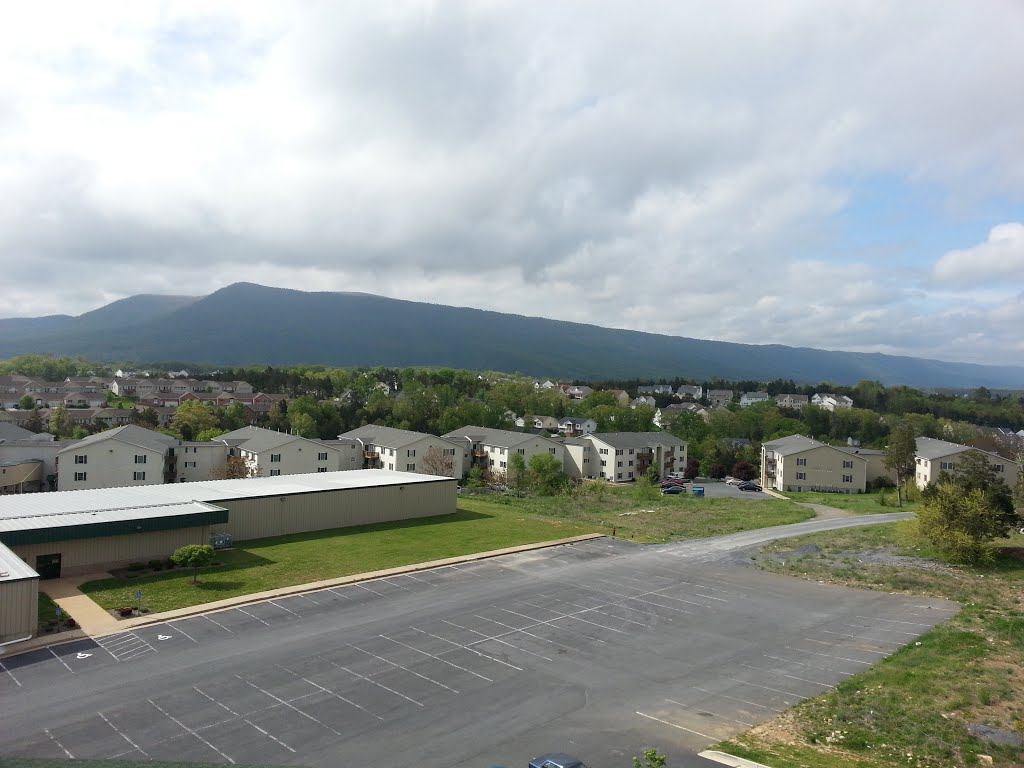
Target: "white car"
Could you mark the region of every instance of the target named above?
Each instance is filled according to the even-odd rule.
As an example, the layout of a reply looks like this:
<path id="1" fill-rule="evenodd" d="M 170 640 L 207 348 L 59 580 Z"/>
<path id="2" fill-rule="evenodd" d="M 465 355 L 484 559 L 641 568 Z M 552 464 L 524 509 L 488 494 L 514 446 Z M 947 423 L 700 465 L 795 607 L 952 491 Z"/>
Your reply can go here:
<path id="1" fill-rule="evenodd" d="M 730 476 L 725 478 L 725 483 L 732 485 L 738 485 L 744 481 Z"/>

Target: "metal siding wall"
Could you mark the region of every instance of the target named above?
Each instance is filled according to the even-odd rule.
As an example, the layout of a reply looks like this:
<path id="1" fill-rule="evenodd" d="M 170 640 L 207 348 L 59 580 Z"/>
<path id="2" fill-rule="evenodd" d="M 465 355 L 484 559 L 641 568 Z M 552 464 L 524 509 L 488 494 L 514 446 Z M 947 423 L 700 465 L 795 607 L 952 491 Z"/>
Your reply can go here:
<path id="1" fill-rule="evenodd" d="M 60 553 L 62 557 L 62 575 L 90 572 L 117 563 L 144 562 L 150 559 L 165 558 L 181 547 L 190 544 L 209 544 L 209 526 L 199 526 L 183 529 L 118 536 L 11 547 L 14 552 L 34 568 L 36 555 Z"/>
<path id="2" fill-rule="evenodd" d="M 210 527 L 212 531 L 229 533 L 238 541 L 282 535 L 448 514 L 456 512 L 456 481 L 450 480 L 405 485 L 341 490 L 258 499 L 245 499 L 217 502 L 230 510 L 229 523 Z"/>
<path id="3" fill-rule="evenodd" d="M 18 581 L 0 583 L 0 643 L 25 638 L 35 634 L 38 621 L 38 579 L 26 579 Z"/>

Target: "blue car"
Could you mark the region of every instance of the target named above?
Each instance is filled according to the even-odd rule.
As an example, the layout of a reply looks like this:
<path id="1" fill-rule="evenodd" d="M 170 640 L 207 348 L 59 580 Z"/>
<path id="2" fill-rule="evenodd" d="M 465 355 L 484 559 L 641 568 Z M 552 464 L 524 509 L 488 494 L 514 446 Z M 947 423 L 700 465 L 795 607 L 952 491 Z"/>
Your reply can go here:
<path id="1" fill-rule="evenodd" d="M 682 486 L 672 486 L 661 489 L 662 494 L 675 495 L 685 493 L 686 489 Z"/>
<path id="2" fill-rule="evenodd" d="M 567 754 L 561 753 L 548 753 L 535 758 L 529 762 L 529 768 L 587 768 L 587 766 L 579 759 Z"/>

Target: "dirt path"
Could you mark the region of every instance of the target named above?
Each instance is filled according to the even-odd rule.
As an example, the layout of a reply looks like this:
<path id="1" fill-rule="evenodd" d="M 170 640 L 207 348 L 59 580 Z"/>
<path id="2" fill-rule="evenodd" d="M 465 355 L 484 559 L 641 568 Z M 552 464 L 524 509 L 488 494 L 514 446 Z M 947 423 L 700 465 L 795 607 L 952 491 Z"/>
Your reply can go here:
<path id="1" fill-rule="evenodd" d="M 819 504 L 800 502 L 794 502 L 799 505 L 813 510 L 816 514 L 815 519 L 836 519 L 856 516 L 853 512 L 829 506 Z"/>

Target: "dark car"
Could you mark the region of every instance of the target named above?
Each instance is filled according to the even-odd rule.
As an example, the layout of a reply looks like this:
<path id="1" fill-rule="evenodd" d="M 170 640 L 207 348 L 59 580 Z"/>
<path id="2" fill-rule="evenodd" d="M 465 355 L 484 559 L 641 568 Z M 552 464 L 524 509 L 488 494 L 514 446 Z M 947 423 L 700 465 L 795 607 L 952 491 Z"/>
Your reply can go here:
<path id="1" fill-rule="evenodd" d="M 685 493 L 685 487 L 680 485 L 675 485 L 663 488 L 662 489 L 662 494 L 668 494 L 675 495 Z"/>
<path id="2" fill-rule="evenodd" d="M 760 492 L 763 489 L 755 483 L 751 482 L 743 482 L 736 486 L 739 490 L 744 491 Z"/>
<path id="3" fill-rule="evenodd" d="M 529 762 L 529 768 L 588 768 L 580 759 L 564 753 L 548 753 L 535 758 Z"/>

